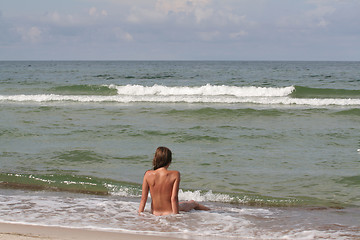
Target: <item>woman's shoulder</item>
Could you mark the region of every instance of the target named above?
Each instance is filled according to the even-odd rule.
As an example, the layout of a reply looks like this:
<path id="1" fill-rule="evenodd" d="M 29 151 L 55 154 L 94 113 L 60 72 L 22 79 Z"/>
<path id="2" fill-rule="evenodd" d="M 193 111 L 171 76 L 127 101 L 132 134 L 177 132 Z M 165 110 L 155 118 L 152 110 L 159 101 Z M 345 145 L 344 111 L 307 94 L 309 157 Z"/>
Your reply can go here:
<path id="1" fill-rule="evenodd" d="M 148 177 L 155 176 L 160 174 L 161 173 L 156 170 L 147 170 L 144 175 L 144 177 Z M 180 177 L 180 172 L 176 170 L 166 170 L 166 174 L 171 176 L 174 177 Z"/>
<path id="2" fill-rule="evenodd" d="M 180 176 L 180 172 L 176 170 L 169 170 L 169 173 L 174 176 Z"/>
<path id="3" fill-rule="evenodd" d="M 156 172 L 153 170 L 147 170 L 144 174 L 144 176 L 146 176 L 154 174 Z"/>

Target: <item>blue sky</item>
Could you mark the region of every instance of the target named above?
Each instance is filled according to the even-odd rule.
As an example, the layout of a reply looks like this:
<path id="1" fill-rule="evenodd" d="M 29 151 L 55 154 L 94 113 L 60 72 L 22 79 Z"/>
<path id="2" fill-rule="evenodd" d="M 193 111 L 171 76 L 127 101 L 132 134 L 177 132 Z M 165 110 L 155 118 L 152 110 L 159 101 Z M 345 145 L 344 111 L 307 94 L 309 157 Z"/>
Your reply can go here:
<path id="1" fill-rule="evenodd" d="M 0 5 L 0 60 L 321 60 L 360 61 L 360 0 L 354 0 L 60 0 L 1 0 Z"/>

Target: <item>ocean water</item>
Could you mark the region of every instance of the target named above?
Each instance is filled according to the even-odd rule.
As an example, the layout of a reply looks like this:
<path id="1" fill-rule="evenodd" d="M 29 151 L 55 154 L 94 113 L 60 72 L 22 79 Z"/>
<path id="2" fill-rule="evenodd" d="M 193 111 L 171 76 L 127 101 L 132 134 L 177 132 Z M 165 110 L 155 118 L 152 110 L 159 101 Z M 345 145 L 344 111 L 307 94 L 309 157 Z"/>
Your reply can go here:
<path id="1" fill-rule="evenodd" d="M 284 62 L 146 61 L 44 61 L 10 62 L 2 61 L 0 65 L 0 202 L 0 222 L 7 222 L 95 229 L 172 236 L 188 239 L 357 239 L 360 235 L 360 62 Z M 158 146 L 167 146 L 173 151 L 173 162 L 170 168 L 181 171 L 180 200 L 197 200 L 212 208 L 209 212 L 195 211 L 174 216 L 156 217 L 149 214 L 150 202 L 146 208 L 147 212 L 139 216 L 137 212 L 141 194 L 141 183 L 144 172 L 151 168 L 153 154 Z"/>

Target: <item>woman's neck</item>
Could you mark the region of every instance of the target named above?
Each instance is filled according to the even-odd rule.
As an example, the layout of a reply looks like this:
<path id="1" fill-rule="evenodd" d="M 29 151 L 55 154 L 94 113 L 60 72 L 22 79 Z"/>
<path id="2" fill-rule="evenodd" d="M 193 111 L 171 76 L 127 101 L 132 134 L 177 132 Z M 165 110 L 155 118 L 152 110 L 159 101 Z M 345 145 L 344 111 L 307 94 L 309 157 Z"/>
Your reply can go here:
<path id="1" fill-rule="evenodd" d="M 168 164 L 167 166 L 161 167 L 155 170 L 167 170 L 169 166 Z"/>

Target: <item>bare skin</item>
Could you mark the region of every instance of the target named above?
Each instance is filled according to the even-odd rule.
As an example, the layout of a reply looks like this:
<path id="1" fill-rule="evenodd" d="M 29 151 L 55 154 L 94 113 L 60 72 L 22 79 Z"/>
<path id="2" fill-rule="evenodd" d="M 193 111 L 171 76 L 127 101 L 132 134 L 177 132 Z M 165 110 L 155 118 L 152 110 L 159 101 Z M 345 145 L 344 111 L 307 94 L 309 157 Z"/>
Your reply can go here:
<path id="1" fill-rule="evenodd" d="M 193 209 L 200 210 L 208 210 L 210 209 L 194 201 L 181 202 L 180 204 L 178 201 L 178 195 L 180 180 L 180 173 L 177 171 L 171 171 L 167 169 L 168 165 L 167 166 L 160 168 L 156 170 L 150 170 L 145 173 L 142 186 L 142 196 L 139 208 L 139 213 L 143 212 L 145 207 L 148 196 L 149 190 L 152 198 L 151 209 L 152 214 L 159 216 L 171 214 L 177 214 L 181 211 L 189 211 Z"/>

